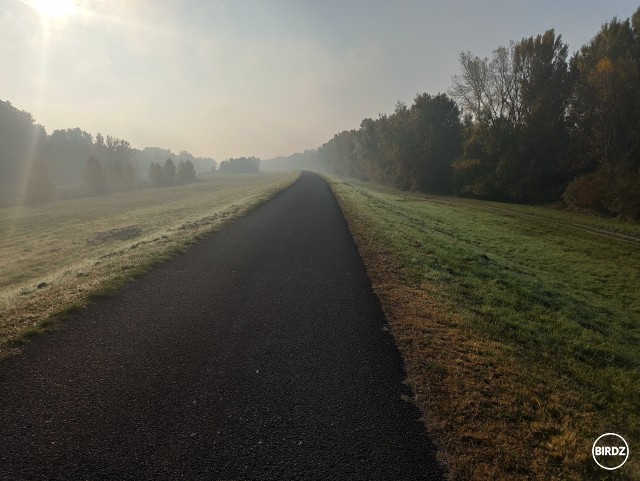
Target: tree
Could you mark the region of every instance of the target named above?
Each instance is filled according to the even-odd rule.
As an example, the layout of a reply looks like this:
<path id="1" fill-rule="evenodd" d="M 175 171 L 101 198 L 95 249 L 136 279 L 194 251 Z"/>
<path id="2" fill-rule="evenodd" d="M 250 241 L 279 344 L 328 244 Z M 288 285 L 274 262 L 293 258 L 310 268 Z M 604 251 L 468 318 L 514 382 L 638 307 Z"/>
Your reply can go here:
<path id="1" fill-rule="evenodd" d="M 574 97 L 570 113 L 572 128 L 572 153 L 570 165 L 573 175 L 584 176 L 584 180 L 574 182 L 564 198 L 573 206 L 591 208 L 593 205 L 586 205 L 579 199 L 590 199 L 590 204 L 603 206 L 608 212 L 625 217 L 640 217 L 640 211 L 637 207 L 640 202 L 640 108 L 640 7 L 630 19 L 622 21 L 615 19 L 605 24 L 591 42 L 583 47 L 572 60 L 576 78 Z M 576 194 L 594 183 L 599 183 L 602 188 L 597 189 L 597 197 Z"/>
<path id="2" fill-rule="evenodd" d="M 380 122 L 366 117 L 361 123 L 354 140 L 354 152 L 358 165 L 362 165 L 363 174 L 363 178 L 369 180 L 375 180 L 381 182 L 386 182 L 388 175 L 385 168 L 385 162 L 381 147 L 381 135 Z"/>
<path id="3" fill-rule="evenodd" d="M 491 61 L 472 56 L 469 52 L 461 54 L 461 74 L 454 77 L 451 95 L 458 99 L 469 116 L 465 131 L 462 157 L 455 162 L 453 169 L 459 191 L 488 197 L 526 202 L 558 200 L 569 178 L 564 164 L 569 136 L 566 116 L 572 92 L 572 77 L 567 60 L 567 47 L 552 29 L 541 35 L 524 39 L 507 47 L 499 47 L 494 53 Z"/>
<path id="4" fill-rule="evenodd" d="M 108 182 L 111 190 L 117 192 L 123 190 L 124 186 L 124 172 L 123 167 L 119 159 L 115 159 L 110 161 L 107 169 Z"/>
<path id="5" fill-rule="evenodd" d="M 176 179 L 177 183 L 181 184 L 193 182 L 196 180 L 196 174 L 194 166 L 190 159 L 185 161 L 181 160 L 178 164 L 176 172 Z"/>
<path id="6" fill-rule="evenodd" d="M 78 128 L 66 129 L 54 130 L 47 140 L 46 147 L 46 154 L 55 182 L 60 185 L 72 185 L 82 183 L 84 179 L 83 175 L 85 166 L 88 158 L 92 156 L 96 156 L 96 150 L 94 143 L 93 136 L 89 133 Z"/>
<path id="7" fill-rule="evenodd" d="M 397 102 L 393 115 L 380 115 L 377 120 L 365 119 L 361 122 L 359 130 L 344 131 L 336 135 L 313 154 L 318 163 L 341 175 L 366 180 L 375 180 L 388 183 L 402 189 L 441 192 L 450 192 L 452 162 L 459 156 L 462 130 L 459 110 L 455 102 L 445 94 L 431 95 L 425 93 L 417 95 L 411 108 L 402 102 Z"/>
<path id="8" fill-rule="evenodd" d="M 167 158 L 162 168 L 162 171 L 167 183 L 171 184 L 175 183 L 176 177 L 176 166 L 174 162 L 171 158 Z"/>
<path id="9" fill-rule="evenodd" d="M 38 204 L 52 201 L 54 197 L 54 184 L 51 177 L 47 163 L 41 159 L 37 159 L 32 164 L 29 172 L 24 200 L 28 204 Z"/>
<path id="10" fill-rule="evenodd" d="M 319 148 L 319 156 L 325 161 L 330 170 L 339 175 L 354 177 L 358 176 L 358 172 L 356 172 L 354 158 L 355 160 L 355 144 L 354 146 L 355 131 L 344 131 L 334 135 L 332 139 Z"/>
<path id="11" fill-rule="evenodd" d="M 404 190 L 408 190 L 414 188 L 412 177 L 411 159 L 414 148 L 413 141 L 415 140 L 410 129 L 411 116 L 408 107 L 403 102 L 397 101 L 393 115 L 386 117 L 380 117 L 382 138 L 382 146 L 383 154 L 390 164 L 389 169 L 389 177 L 392 184 L 396 187 Z"/>
<path id="12" fill-rule="evenodd" d="M 158 187 L 163 187 L 169 184 L 168 183 L 161 165 L 155 162 L 153 162 L 149 165 L 148 176 L 153 186 Z"/>
<path id="13" fill-rule="evenodd" d="M 86 189 L 89 195 L 103 195 L 106 191 L 106 177 L 99 160 L 94 155 L 88 158 L 85 166 L 84 177 Z"/>
<path id="14" fill-rule="evenodd" d="M 131 162 L 124 165 L 123 170 L 123 190 L 130 190 L 135 188 L 137 183 L 136 178 L 136 172 L 134 167 Z"/>
<path id="15" fill-rule="evenodd" d="M 448 193 L 451 187 L 452 163 L 460 155 L 461 135 L 460 113 L 455 102 L 444 94 L 434 96 L 424 93 L 416 97 L 410 111 L 411 115 L 411 126 L 414 139 L 412 143 L 415 149 L 412 153 L 411 165 L 412 189 L 417 190 L 444 193 Z"/>
<path id="16" fill-rule="evenodd" d="M 135 185 L 135 170 L 133 167 L 133 150 L 128 141 L 107 135 L 103 145 L 99 150 L 99 158 L 105 167 L 105 171 L 107 176 L 107 182 L 111 190 L 120 191 L 131 188 Z"/>
<path id="17" fill-rule="evenodd" d="M 548 30 L 544 34 L 524 39 L 515 45 L 513 64 L 518 94 L 518 111 L 515 124 L 513 144 L 515 150 L 498 168 L 504 167 L 503 180 L 508 197 L 523 202 L 558 200 L 569 179 L 563 164 L 569 140 L 566 114 L 571 96 L 573 85 L 567 60 L 568 47 L 562 40 L 562 36 L 556 36 L 554 30 Z"/>
<path id="18" fill-rule="evenodd" d="M 231 158 L 221 162 L 219 172 L 224 173 L 258 173 L 260 166 L 260 159 L 253 157 L 241 157 L 239 158 Z"/>
<path id="19" fill-rule="evenodd" d="M 515 45 L 512 41 L 508 47 L 501 46 L 496 49 L 491 60 L 487 58 L 481 59 L 467 51 L 460 54 L 461 74 L 452 76 L 453 85 L 449 90 L 449 95 L 459 102 L 464 111 L 471 114 L 475 120 L 494 126 L 498 123 L 510 123 L 517 122 L 519 111 L 519 91 L 514 72 L 514 51 Z"/>
<path id="20" fill-rule="evenodd" d="M 45 149 L 48 135 L 42 126 L 34 124 L 34 119 L 30 113 L 18 110 L 9 102 L 0 101 L 0 197 L 12 200 L 17 199 L 18 187 L 30 174 L 30 162 L 34 157 L 42 160 L 46 160 Z"/>

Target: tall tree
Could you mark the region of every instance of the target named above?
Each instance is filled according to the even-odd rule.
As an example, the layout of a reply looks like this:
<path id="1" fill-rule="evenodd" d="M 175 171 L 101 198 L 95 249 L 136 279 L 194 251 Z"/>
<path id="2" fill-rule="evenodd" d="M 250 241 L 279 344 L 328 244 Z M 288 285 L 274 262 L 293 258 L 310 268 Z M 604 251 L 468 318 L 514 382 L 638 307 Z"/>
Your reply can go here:
<path id="1" fill-rule="evenodd" d="M 54 130 L 49 137 L 46 146 L 46 156 L 50 164 L 53 177 L 57 184 L 65 186 L 68 185 L 79 184 L 83 182 L 83 173 L 86 162 L 89 157 L 96 155 L 93 136 L 89 133 L 77 128 L 71 129 L 64 129 Z"/>
<path id="2" fill-rule="evenodd" d="M 174 162 L 171 158 L 167 158 L 162 168 L 163 174 L 167 182 L 167 183 L 171 184 L 175 183 L 176 175 L 176 166 Z"/>
<path id="3" fill-rule="evenodd" d="M 520 201 L 551 201 L 558 199 L 568 179 L 565 173 L 564 159 L 567 153 L 568 139 L 568 129 L 566 115 L 573 87 L 567 59 L 568 46 L 563 42 L 561 36 L 556 36 L 554 30 L 549 30 L 543 34 L 522 40 L 514 47 L 514 62 L 515 81 L 518 91 L 518 111 L 515 133 L 516 150 L 509 160 L 505 160 L 505 167 L 510 170 L 505 181 L 510 185 L 507 189 L 510 197 Z"/>
<path id="4" fill-rule="evenodd" d="M 444 193 L 448 193 L 451 187 L 452 163 L 460 154 L 461 134 L 460 113 L 455 102 L 444 94 L 433 96 L 425 93 L 416 97 L 410 111 L 412 132 L 414 137 L 411 167 L 412 189 L 417 190 Z"/>
<path id="5" fill-rule="evenodd" d="M 84 177 L 86 190 L 89 195 L 103 195 L 106 191 L 106 177 L 99 160 L 94 156 L 90 156 L 86 162 Z"/>
<path id="6" fill-rule="evenodd" d="M 364 180 L 373 180 L 381 182 L 388 182 L 389 173 L 386 168 L 387 165 L 381 147 L 381 122 L 366 118 L 361 122 L 360 127 L 354 139 L 354 153 L 358 164 L 362 166 L 362 176 Z"/>
<path id="7" fill-rule="evenodd" d="M 494 52 L 491 61 L 487 58 L 482 59 L 467 52 L 461 53 L 460 58 L 461 73 L 452 77 L 453 85 L 448 92 L 461 106 L 466 117 L 464 128 L 461 157 L 453 162 L 453 183 L 458 193 L 487 198 L 501 199 L 509 196 L 505 191 L 505 162 L 512 158 L 515 131 L 520 119 L 519 84 L 515 81 L 514 54 L 515 45 L 512 41 L 508 47 L 499 46 Z"/>
<path id="8" fill-rule="evenodd" d="M 150 181 L 153 186 L 158 187 L 165 187 L 168 183 L 162 167 L 159 163 L 153 162 L 149 165 L 148 176 Z"/>
<path id="9" fill-rule="evenodd" d="M 34 119 L 30 113 L 16 109 L 10 102 L 0 101 L 0 198 L 5 198 L 10 202 L 14 200 L 19 187 L 30 173 L 30 164 L 33 158 L 44 160 L 47 135 L 43 127 L 34 123 Z"/>
<path id="10" fill-rule="evenodd" d="M 453 76 L 453 84 L 449 91 L 449 95 L 459 102 L 464 111 L 472 115 L 474 119 L 492 126 L 506 121 L 510 123 L 517 123 L 519 112 L 519 91 L 514 72 L 514 51 L 515 45 L 512 41 L 508 47 L 500 46 L 493 53 L 492 59 L 477 57 L 467 51 L 460 54 L 460 63 L 461 73 Z"/>
<path id="11" fill-rule="evenodd" d="M 585 176 L 572 184 L 564 199 L 578 207 L 595 208 L 599 206 L 612 213 L 626 217 L 640 217 L 640 7 L 630 19 L 621 21 L 615 18 L 604 25 L 595 37 L 577 53 L 572 62 L 577 78 L 571 113 L 573 141 L 572 169 L 575 174 Z M 593 195 L 585 195 L 589 191 Z"/>
<path id="12" fill-rule="evenodd" d="M 482 196 L 503 198 L 521 201 L 550 201 L 558 198 L 567 180 L 562 166 L 568 142 L 566 115 L 572 91 L 572 79 L 567 61 L 567 47 L 552 29 L 541 35 L 524 39 L 496 50 L 491 61 L 463 53 L 461 57 L 461 74 L 454 77 L 450 94 L 460 101 L 469 118 L 466 128 L 463 156 L 454 164 L 455 179 L 462 192 L 473 192 Z M 471 181 L 471 185 L 460 185 L 463 178 Z"/>
<path id="13" fill-rule="evenodd" d="M 24 199 L 26 204 L 37 204 L 49 202 L 54 199 L 54 184 L 46 161 L 37 158 L 31 165 L 29 171 Z"/>
<path id="14" fill-rule="evenodd" d="M 176 183 L 183 184 L 193 182 L 196 180 L 196 174 L 194 166 L 191 160 L 179 160 L 176 171 Z"/>
<path id="15" fill-rule="evenodd" d="M 133 161 L 125 164 L 122 168 L 123 172 L 123 190 L 130 190 L 135 188 L 137 183 L 136 175 L 136 171 L 133 165 Z"/>

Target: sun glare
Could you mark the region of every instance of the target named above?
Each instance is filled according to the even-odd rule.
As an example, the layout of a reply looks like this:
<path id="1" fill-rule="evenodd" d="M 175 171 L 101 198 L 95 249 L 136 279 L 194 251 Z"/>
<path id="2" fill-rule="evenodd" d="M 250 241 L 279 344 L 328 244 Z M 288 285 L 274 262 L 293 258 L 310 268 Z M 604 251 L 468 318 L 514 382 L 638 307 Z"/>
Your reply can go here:
<path id="1" fill-rule="evenodd" d="M 78 6 L 74 0 L 28 0 L 27 3 L 33 8 L 46 20 L 64 20 L 76 14 L 78 10 Z"/>

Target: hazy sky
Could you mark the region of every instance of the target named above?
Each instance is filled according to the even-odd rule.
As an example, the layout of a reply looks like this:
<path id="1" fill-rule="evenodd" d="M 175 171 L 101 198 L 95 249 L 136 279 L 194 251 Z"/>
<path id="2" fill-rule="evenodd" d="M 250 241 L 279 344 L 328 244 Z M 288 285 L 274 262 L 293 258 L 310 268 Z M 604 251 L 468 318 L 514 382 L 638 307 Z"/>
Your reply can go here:
<path id="1" fill-rule="evenodd" d="M 129 140 L 134 147 L 157 146 L 220 159 L 231 156 L 254 155 L 265 158 L 292 153 L 319 146 L 340 130 L 357 128 L 363 118 L 392 112 L 397 99 L 411 105 L 416 93 L 446 91 L 458 69 L 458 55 L 463 49 L 487 57 L 497 46 L 555 28 L 574 51 L 593 37 L 603 23 L 613 17 L 628 18 L 638 6 L 638 1 L 610 0 L 373 1 L 157 0 L 0 0 L 0 99 L 9 101 L 17 108 L 31 112 L 48 130 L 78 126 L 94 134 L 100 132 Z"/>

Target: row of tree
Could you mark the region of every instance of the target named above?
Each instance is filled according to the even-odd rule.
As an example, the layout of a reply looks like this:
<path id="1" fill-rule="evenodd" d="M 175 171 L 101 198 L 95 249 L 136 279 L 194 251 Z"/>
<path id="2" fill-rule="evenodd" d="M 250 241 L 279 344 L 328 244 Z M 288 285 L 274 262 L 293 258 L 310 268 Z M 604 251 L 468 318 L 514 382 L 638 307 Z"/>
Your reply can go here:
<path id="1" fill-rule="evenodd" d="M 389 116 L 381 115 L 377 120 L 363 119 L 359 130 L 345 131 L 336 135 L 319 149 L 319 156 L 331 171 L 347 176 L 387 183 L 403 189 L 447 193 L 450 189 L 451 177 L 450 172 L 452 162 L 459 156 L 462 134 L 458 106 L 444 94 L 436 95 L 420 94 L 410 108 L 398 101 L 394 114 Z"/>
<path id="2" fill-rule="evenodd" d="M 461 69 L 447 95 L 419 94 L 409 108 L 399 101 L 393 114 L 363 120 L 359 129 L 339 133 L 313 153 L 326 168 L 339 174 L 386 183 L 405 189 L 459 194 L 489 199 L 531 203 L 550 203 L 562 201 L 568 206 L 593 210 L 628 218 L 640 218 L 640 12 L 639 8 L 631 18 L 623 21 L 615 19 L 603 25 L 592 41 L 569 58 L 567 46 L 553 30 L 496 49 L 491 58 L 481 58 L 465 51 L 460 57 Z"/>
<path id="3" fill-rule="evenodd" d="M 217 163 L 213 158 L 196 157 L 186 151 L 181 151 L 175 155 L 171 150 L 154 147 L 148 147 L 141 150 L 135 150 L 133 158 L 135 164 L 141 173 L 146 172 L 148 173 L 151 163 L 163 165 L 167 159 L 172 159 L 177 165 L 181 162 L 190 162 L 194 167 L 197 174 L 216 171 Z"/>
<path id="4" fill-rule="evenodd" d="M 0 206 L 20 202 L 34 203 L 51 201 L 54 197 L 56 187 L 64 187 L 58 191 L 67 196 L 96 195 L 133 189 L 149 180 L 152 185 L 169 185 L 194 181 L 197 173 L 216 171 L 216 161 L 210 158 L 195 157 L 183 150 L 178 156 L 169 150 L 152 147 L 139 150 L 132 148 L 128 141 L 109 136 L 103 137 L 99 132 L 95 137 L 79 128 L 54 130 L 49 136 L 43 126 L 36 124 L 31 114 L 17 109 L 8 102 L 0 101 Z M 157 169 L 150 167 L 154 162 L 159 163 L 172 158 L 178 163 L 164 172 L 162 181 L 156 175 Z"/>
<path id="5" fill-rule="evenodd" d="M 260 159 L 256 157 L 241 157 L 239 158 L 230 158 L 220 163 L 219 172 L 222 173 L 258 173 L 260 169 Z"/>
<path id="6" fill-rule="evenodd" d="M 177 165 L 169 157 L 163 164 L 152 162 L 149 167 L 148 176 L 153 186 L 160 187 L 171 186 L 171 185 L 191 183 L 196 181 L 196 172 L 193 163 L 189 160 L 180 160 Z"/>

